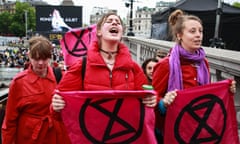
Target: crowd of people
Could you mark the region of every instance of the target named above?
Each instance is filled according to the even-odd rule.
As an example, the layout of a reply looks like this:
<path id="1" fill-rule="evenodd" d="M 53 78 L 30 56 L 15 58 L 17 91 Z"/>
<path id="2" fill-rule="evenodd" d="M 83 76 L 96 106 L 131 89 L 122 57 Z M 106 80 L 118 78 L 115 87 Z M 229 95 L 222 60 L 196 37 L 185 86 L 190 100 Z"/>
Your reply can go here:
<path id="1" fill-rule="evenodd" d="M 18 46 L 20 47 L 8 47 L 0 51 L 0 65 L 1 67 L 16 68 L 21 68 L 26 69 L 29 63 L 28 50 L 27 48 Z M 59 65 L 61 65 L 62 67 L 63 59 L 63 54 L 62 54 L 60 49 L 53 46 L 52 56 L 51 63 L 52 66 L 56 67 Z"/>
<path id="2" fill-rule="evenodd" d="M 13 57 L 12 59 L 23 65 L 25 60 L 29 59 L 29 66 L 12 80 L 10 87 L 4 122 L 2 126 L 2 132 L 3 144 L 20 143 L 39 143 L 66 144 L 71 143 L 60 114 L 66 105 L 65 100 L 57 91 L 65 92 L 74 91 L 119 90 L 142 90 L 142 86 L 147 84 L 152 85 L 154 90 L 156 91 L 156 95 L 147 95 L 142 98 L 142 103 L 147 107 L 155 110 L 156 121 L 156 125 L 154 130 L 156 138 L 159 144 L 163 143 L 164 131 L 163 129 L 164 123 L 161 119 L 166 114 L 166 110 L 173 102 L 177 95 L 177 90 L 181 90 L 210 83 L 210 78 L 209 65 L 204 50 L 201 46 L 203 38 L 203 28 L 201 20 L 197 17 L 193 15 L 189 15 L 180 10 L 176 10 L 169 16 L 169 24 L 173 37 L 176 42 L 175 46 L 167 53 L 157 50 L 155 58 L 148 58 L 143 62 L 142 67 L 133 60 L 127 46 L 122 43 L 121 40 L 123 33 L 123 24 L 121 19 L 116 13 L 109 13 L 103 16 L 99 21 L 97 25 L 97 36 L 98 40 L 94 42 L 88 50 L 86 59 L 85 78 L 81 78 L 82 62 L 82 58 L 74 63 L 64 74 L 59 84 L 57 84 L 54 74 L 51 68 L 50 62 L 53 56 L 52 54 L 53 48 L 51 43 L 45 38 L 41 36 L 32 37 L 29 41 L 30 47 L 28 53 L 24 50 L 20 50 L 17 52 L 8 52 L 11 58 L 12 54 L 20 58 Z M 236 82 L 233 80 L 229 88 L 232 93 L 236 93 Z M 20 59 L 25 59 L 22 63 Z"/>
<path id="3" fill-rule="evenodd" d="M 19 47 L 20 48 L 7 48 L 1 51 L 0 56 L 0 62 L 2 67 L 12 67 L 10 68 L 16 67 L 21 68 L 21 67 L 23 68 L 26 61 L 28 61 L 27 53 L 27 49 Z"/>

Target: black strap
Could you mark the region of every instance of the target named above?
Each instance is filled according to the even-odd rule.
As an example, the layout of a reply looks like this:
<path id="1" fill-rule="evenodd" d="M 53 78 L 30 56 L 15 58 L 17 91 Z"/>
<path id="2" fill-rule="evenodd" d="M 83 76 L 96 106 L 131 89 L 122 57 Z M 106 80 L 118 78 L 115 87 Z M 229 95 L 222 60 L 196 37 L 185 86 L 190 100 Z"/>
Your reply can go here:
<path id="1" fill-rule="evenodd" d="M 82 76 L 81 74 L 82 78 L 82 89 L 84 89 L 84 81 L 86 69 L 87 57 L 85 56 L 81 57 L 83 58 L 82 63 Z"/>
<path id="2" fill-rule="evenodd" d="M 58 84 L 59 83 L 62 77 L 62 72 L 61 68 L 57 67 L 53 67 L 53 70 L 55 77 L 56 80 Z"/>
<path id="3" fill-rule="evenodd" d="M 82 71 L 81 75 L 82 81 L 82 87 L 84 87 L 84 81 L 86 68 L 87 58 L 86 56 L 81 57 L 83 58 L 82 63 Z M 53 70 L 57 83 L 59 83 L 62 77 L 62 73 L 61 68 L 55 67 L 53 67 Z"/>

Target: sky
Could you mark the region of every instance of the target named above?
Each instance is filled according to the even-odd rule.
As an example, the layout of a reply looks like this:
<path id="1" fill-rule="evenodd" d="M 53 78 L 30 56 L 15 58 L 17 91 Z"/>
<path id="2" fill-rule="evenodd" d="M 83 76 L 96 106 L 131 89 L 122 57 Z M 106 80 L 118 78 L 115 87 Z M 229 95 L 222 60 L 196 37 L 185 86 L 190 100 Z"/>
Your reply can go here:
<path id="1" fill-rule="evenodd" d="M 123 18 L 126 17 L 127 13 L 129 12 L 130 8 L 125 7 L 125 2 L 129 2 L 131 0 L 73 0 L 75 6 L 82 6 L 83 8 L 83 23 L 85 24 L 89 24 L 89 19 L 90 15 L 92 12 L 93 7 L 106 7 L 110 9 L 114 9 L 118 10 L 118 14 Z M 157 1 L 161 1 L 159 0 L 133 0 L 135 1 L 133 4 L 134 9 L 138 8 L 136 7 L 141 7 L 139 8 L 146 6 L 152 8 L 154 8 Z M 51 5 L 60 5 L 63 0 L 42 0 L 45 1 Z M 240 0 L 222 0 L 222 1 L 231 3 L 236 2 L 240 2 Z M 164 0 L 167 1 L 177 1 L 175 0 Z"/>
<path id="2" fill-rule="evenodd" d="M 85 24 L 89 24 L 89 18 L 92 11 L 93 7 L 106 7 L 110 9 L 114 9 L 118 10 L 118 13 L 121 17 L 122 18 L 126 17 L 128 12 L 129 12 L 130 8 L 125 7 L 125 2 L 129 2 L 129 0 L 73 0 L 75 6 L 83 6 L 83 23 Z M 151 8 L 154 8 L 157 1 L 160 1 L 158 0 L 135 0 L 137 1 L 133 3 L 134 10 L 135 9 L 138 7 L 142 7 L 147 6 Z M 63 0 L 42 0 L 45 1 L 51 5 L 60 5 L 62 1 Z M 175 0 L 167 0 L 170 1 L 177 1 Z"/>

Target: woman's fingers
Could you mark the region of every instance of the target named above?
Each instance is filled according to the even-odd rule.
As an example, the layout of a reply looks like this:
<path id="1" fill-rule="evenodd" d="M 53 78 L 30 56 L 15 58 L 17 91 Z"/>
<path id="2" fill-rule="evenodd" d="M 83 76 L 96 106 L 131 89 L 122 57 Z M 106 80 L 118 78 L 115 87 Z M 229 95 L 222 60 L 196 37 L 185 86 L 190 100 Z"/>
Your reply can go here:
<path id="1" fill-rule="evenodd" d="M 58 112 L 64 108 L 65 106 L 65 102 L 60 95 L 56 94 L 55 93 L 52 99 L 52 102 L 53 110 Z"/>
<path id="2" fill-rule="evenodd" d="M 233 93 L 236 93 L 236 81 L 233 80 L 230 87 L 230 91 Z"/>
<path id="3" fill-rule="evenodd" d="M 144 104 L 149 107 L 155 107 L 157 103 L 157 97 L 152 95 L 153 96 L 148 96 L 142 99 L 144 100 L 142 100 L 143 104 Z"/>
<path id="4" fill-rule="evenodd" d="M 169 92 L 164 96 L 163 101 L 166 107 L 167 106 L 168 106 L 172 104 L 175 99 L 177 95 L 176 90 Z"/>

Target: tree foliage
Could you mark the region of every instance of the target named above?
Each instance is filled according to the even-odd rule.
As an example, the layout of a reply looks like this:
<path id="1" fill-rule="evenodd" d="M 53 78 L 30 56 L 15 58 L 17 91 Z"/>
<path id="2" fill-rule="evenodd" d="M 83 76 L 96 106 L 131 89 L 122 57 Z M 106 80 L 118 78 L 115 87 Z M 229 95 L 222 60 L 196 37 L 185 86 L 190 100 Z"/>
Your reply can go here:
<path id="1" fill-rule="evenodd" d="M 0 14 L 0 30 L 1 34 L 6 34 L 10 33 L 9 27 L 12 21 L 12 17 L 14 17 L 8 12 L 4 12 Z"/>
<path id="2" fill-rule="evenodd" d="M 235 7 L 240 8 L 240 2 L 234 2 L 233 5 Z"/>
<path id="3" fill-rule="evenodd" d="M 0 28 L 1 34 L 7 35 L 8 34 L 14 35 L 20 37 L 25 36 L 26 31 L 26 27 L 25 14 L 27 13 L 26 17 L 27 19 L 27 30 L 33 30 L 34 32 L 36 23 L 35 21 L 36 17 L 35 16 L 35 8 L 30 5 L 29 3 L 23 2 L 24 3 L 20 2 L 17 1 L 15 7 L 15 13 L 10 14 L 12 13 L 6 12 L 0 13 Z"/>

